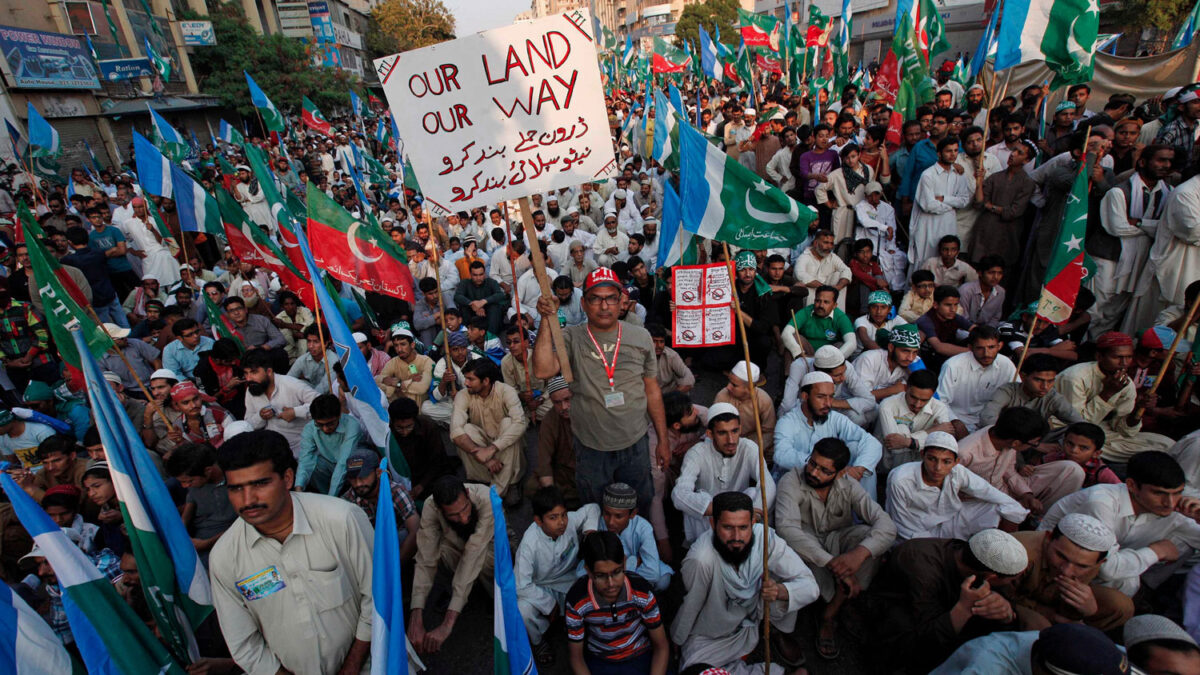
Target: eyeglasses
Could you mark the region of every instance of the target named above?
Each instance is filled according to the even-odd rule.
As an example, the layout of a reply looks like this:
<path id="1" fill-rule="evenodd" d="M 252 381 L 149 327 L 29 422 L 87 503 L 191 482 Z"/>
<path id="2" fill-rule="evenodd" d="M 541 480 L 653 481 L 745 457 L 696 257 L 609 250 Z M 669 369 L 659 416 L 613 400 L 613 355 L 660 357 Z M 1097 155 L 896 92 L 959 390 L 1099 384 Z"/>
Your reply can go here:
<path id="1" fill-rule="evenodd" d="M 593 296 L 595 295 L 584 298 L 589 305 L 594 307 L 603 305 L 614 306 L 618 304 L 621 300 L 621 295 Z"/>
<path id="2" fill-rule="evenodd" d="M 623 569 L 619 569 L 607 574 L 603 574 L 594 572 L 591 573 L 592 580 L 596 582 L 607 581 L 618 581 L 624 578 L 625 572 Z"/>
<path id="3" fill-rule="evenodd" d="M 180 337 L 185 338 L 190 338 L 198 336 L 201 332 L 198 330 L 191 330 L 193 331 L 188 331 L 181 334 Z"/>

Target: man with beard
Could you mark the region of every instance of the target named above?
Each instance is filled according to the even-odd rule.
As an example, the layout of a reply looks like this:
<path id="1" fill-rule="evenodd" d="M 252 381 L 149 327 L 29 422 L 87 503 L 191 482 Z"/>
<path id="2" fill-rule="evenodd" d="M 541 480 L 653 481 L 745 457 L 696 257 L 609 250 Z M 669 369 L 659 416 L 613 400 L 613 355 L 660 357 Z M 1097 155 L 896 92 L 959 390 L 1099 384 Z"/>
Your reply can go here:
<path id="1" fill-rule="evenodd" d="M 875 575 L 880 557 L 887 552 L 896 537 L 896 529 L 887 513 L 863 489 L 859 482 L 842 473 L 850 461 L 850 449 L 837 438 L 826 438 L 817 442 L 805 466 L 788 472 L 780 481 L 776 507 L 776 529 L 793 550 L 797 552 L 813 573 L 826 606 L 823 612 L 817 642 L 818 651 L 823 658 L 836 659 L 839 651 L 835 640 L 837 616 L 844 602 L 866 589 Z"/>
<path id="2" fill-rule="evenodd" d="M 681 647 L 681 670 L 697 663 L 717 664 L 735 675 L 763 672 L 767 668 L 751 667 L 741 660 L 757 646 L 764 599 L 770 604 L 770 619 L 775 637 L 771 652 L 794 669 L 803 663 L 802 652 L 795 639 L 789 639 L 794 628 L 798 610 L 816 600 L 820 591 L 811 573 L 800 557 L 772 530 L 754 522 L 754 501 L 740 492 L 723 492 L 714 496 L 711 503 L 711 530 L 704 532 L 694 543 L 682 565 L 681 576 L 687 593 L 671 628 L 671 639 Z M 764 536 L 767 541 L 766 559 L 769 576 L 764 576 Z"/>
<path id="3" fill-rule="evenodd" d="M 479 316 L 487 319 L 488 331 L 494 334 L 499 333 L 504 314 L 509 302 L 509 293 L 494 279 L 488 277 L 483 262 L 475 261 L 469 265 L 470 282 L 458 284 L 453 303 L 468 317 Z"/>
<path id="4" fill-rule="evenodd" d="M 986 152 L 995 156 L 1000 162 L 1002 166 L 1009 166 L 1008 159 L 1011 154 L 1018 146 L 1023 145 L 1025 131 L 1024 118 L 1015 113 L 1004 120 L 1002 126 L 1002 141 L 987 148 Z M 1031 173 L 1034 168 L 1031 164 L 1025 168 L 1026 173 Z M 1032 151 L 1031 158 L 1036 155 L 1036 151 Z"/>
<path id="5" fill-rule="evenodd" d="M 258 225 L 273 233 L 277 231 L 278 224 L 272 214 L 271 207 L 267 204 L 265 194 L 248 165 L 237 165 L 237 182 L 235 186 L 234 196 L 242 205 L 248 217 Z"/>
<path id="6" fill-rule="evenodd" d="M 721 361 L 711 364 L 722 369 L 729 367 L 730 363 L 740 360 L 743 354 L 740 343 L 748 337 L 750 359 L 762 367 L 766 367 L 768 355 L 774 344 L 776 327 L 778 323 L 777 309 L 769 291 L 761 292 L 756 284 L 757 270 L 757 259 L 754 251 L 744 250 L 735 255 L 734 263 L 736 271 L 735 284 L 746 334 L 745 338 L 740 331 L 737 336 L 737 344 L 715 351 L 709 358 Z"/>
<path id="7" fill-rule="evenodd" d="M 852 466 L 846 469 L 846 474 L 862 483 L 868 494 L 874 494 L 876 487 L 874 469 L 882 454 L 882 448 L 879 442 L 844 415 L 832 409 L 836 388 L 832 377 L 827 373 L 818 370 L 806 374 L 800 381 L 800 404 L 782 416 L 775 427 L 775 476 L 780 479 L 785 471 L 802 466 L 807 462 L 813 443 L 823 438 L 834 437 L 846 443 L 852 449 Z"/>
<path id="8" fill-rule="evenodd" d="M 1141 431 L 1142 419 L 1133 413 L 1139 408 L 1152 410 L 1157 404 L 1157 396 L 1144 389 L 1138 389 L 1128 372 L 1132 361 L 1134 349 L 1132 338 L 1123 333 L 1111 331 L 1099 336 L 1096 342 L 1096 361 L 1077 364 L 1061 372 L 1055 382 L 1054 388 L 1066 398 L 1068 405 L 1082 414 L 1083 420 L 1099 425 L 1106 435 L 1102 458 L 1110 462 L 1125 462 L 1138 453 L 1150 450 L 1164 451 L 1174 444 L 1170 438 L 1159 434 Z"/>
<path id="9" fill-rule="evenodd" d="M 273 369 L 271 355 L 264 349 L 251 349 L 245 353 L 241 363 L 247 385 L 245 396 L 245 414 L 242 418 L 256 429 L 265 429 L 277 432 L 287 440 L 295 456 L 299 456 L 302 433 L 310 417 L 309 406 L 319 394 L 314 389 L 296 378 L 276 373 Z"/>
<path id="10" fill-rule="evenodd" d="M 407 466 L 411 483 L 410 493 L 413 499 L 423 502 L 428 496 L 432 485 L 439 478 L 456 473 L 459 463 L 458 457 L 449 455 L 445 451 L 440 431 L 434 422 L 420 413 L 417 404 L 409 398 L 399 398 L 388 405 L 389 422 L 388 455 L 391 466 L 400 467 Z"/>
<path id="11" fill-rule="evenodd" d="M 341 495 L 342 499 L 358 505 L 367 515 L 374 528 L 378 502 L 384 477 L 379 455 L 372 450 L 360 449 L 354 451 L 345 461 L 345 473 L 348 489 Z M 390 491 L 399 532 L 401 562 L 407 564 L 417 551 L 417 535 L 420 523 L 420 515 L 407 489 L 389 475 Z"/>
<path id="12" fill-rule="evenodd" d="M 530 245 L 530 237 L 534 237 L 539 240 L 550 243 L 552 233 L 558 229 L 558 223 L 559 219 L 556 217 L 551 221 L 547 216 L 545 211 L 538 210 L 533 212 L 532 216 L 533 224 L 533 232 L 525 232 L 526 238 L 526 246 Z M 557 199 L 555 196 L 554 201 L 554 212 L 559 213 L 557 205 Z"/>
<path id="13" fill-rule="evenodd" d="M 218 465 L 224 473 L 230 502 L 239 517 L 211 549 L 210 562 L 214 605 L 226 643 L 235 661 L 245 672 L 311 674 L 335 672 L 358 673 L 369 657 L 373 615 L 372 586 L 372 528 L 363 510 L 338 498 L 293 491 L 296 464 L 286 439 L 275 431 L 259 430 L 236 435 L 218 451 Z"/>
<path id="14" fill-rule="evenodd" d="M 488 485 L 465 484 L 455 476 L 444 476 L 432 485 L 431 496 L 422 510 L 415 561 L 409 619 L 407 625 L 408 639 L 419 652 L 426 654 L 436 653 L 451 633 L 475 583 L 490 589 L 493 583 L 493 517 Z M 442 623 L 428 632 L 422 614 L 440 568 L 447 570 L 452 577 L 451 598 Z"/>
<path id="15" fill-rule="evenodd" d="M 519 504 L 522 496 L 522 489 L 518 480 L 524 468 L 524 434 L 529 422 L 515 387 L 502 381 L 499 367 L 488 358 L 478 358 L 463 366 L 463 388 L 455 395 L 450 423 L 450 438 L 458 449 L 468 479 L 492 485 L 500 495 L 504 497 L 508 506 Z"/>
<path id="16" fill-rule="evenodd" d="M 797 258 L 793 272 L 797 283 L 805 285 L 810 289 L 809 302 L 815 302 L 816 289 L 827 285 L 839 292 L 849 285 L 853 275 L 846 263 L 833 252 L 835 244 L 833 231 L 821 230 L 814 235 L 812 245 Z M 844 307 L 845 303 L 843 299 L 840 305 Z"/>
<path id="17" fill-rule="evenodd" d="M 974 84 L 965 92 L 965 113 L 972 117 L 971 124 L 981 128 L 985 125 L 988 115 L 988 111 L 985 105 L 985 88 L 979 84 Z"/>
<path id="18" fill-rule="evenodd" d="M 680 474 L 671 493 L 672 501 L 684 515 L 685 545 L 690 546 L 710 527 L 710 519 L 713 515 L 713 498 L 717 493 L 732 491 L 742 492 L 753 500 L 757 517 L 761 517 L 761 497 L 759 475 L 759 449 L 754 442 L 741 436 L 741 419 L 736 407 L 729 403 L 715 403 L 708 410 L 707 438 L 690 449 L 684 456 Z M 774 502 L 775 480 L 768 474 L 765 482 L 767 509 Z"/>
<path id="19" fill-rule="evenodd" d="M 599 267 L 611 267 L 613 263 L 617 262 L 621 254 L 628 251 L 629 235 L 620 229 L 616 214 L 607 213 L 604 217 L 604 229 L 593 240 L 592 249 L 594 261 Z"/>
<path id="20" fill-rule="evenodd" d="M 894 394 L 903 392 L 905 388 L 904 381 L 918 357 L 920 345 L 919 331 L 914 324 L 898 324 L 888 333 L 885 347 L 878 349 L 865 351 L 856 358 L 853 363 L 855 370 L 865 386 L 871 391 L 875 399 L 880 402 Z"/>
<path id="21" fill-rule="evenodd" d="M 1000 339 L 998 331 L 990 326 L 974 326 L 967 337 L 968 350 L 946 360 L 942 367 L 937 390 L 939 399 L 951 408 L 956 418 L 962 421 L 971 433 L 978 427 L 980 415 L 984 407 L 1000 387 L 1012 381 L 1016 372 L 1016 367 L 1009 358 L 999 353 Z"/>

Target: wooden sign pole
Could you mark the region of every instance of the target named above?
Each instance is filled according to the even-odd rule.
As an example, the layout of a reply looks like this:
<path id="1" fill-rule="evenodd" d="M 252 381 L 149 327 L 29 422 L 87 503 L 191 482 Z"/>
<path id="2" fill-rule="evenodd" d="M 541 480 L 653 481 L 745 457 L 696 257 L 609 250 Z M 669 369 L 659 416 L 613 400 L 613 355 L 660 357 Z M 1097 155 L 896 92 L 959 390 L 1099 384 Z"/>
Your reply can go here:
<path id="1" fill-rule="evenodd" d="M 545 261 L 537 241 L 536 232 L 533 222 L 528 196 L 519 198 L 520 209 L 524 230 L 531 254 L 533 269 L 543 296 L 548 298 L 553 297 L 549 278 L 546 272 Z M 556 316 L 549 323 L 549 327 L 541 326 L 541 330 L 549 329 L 560 366 L 560 374 L 567 383 L 573 382 L 573 375 L 561 328 Z M 513 282 L 514 289 L 518 280 L 514 277 Z M 503 254 L 508 255 L 507 249 Z"/>

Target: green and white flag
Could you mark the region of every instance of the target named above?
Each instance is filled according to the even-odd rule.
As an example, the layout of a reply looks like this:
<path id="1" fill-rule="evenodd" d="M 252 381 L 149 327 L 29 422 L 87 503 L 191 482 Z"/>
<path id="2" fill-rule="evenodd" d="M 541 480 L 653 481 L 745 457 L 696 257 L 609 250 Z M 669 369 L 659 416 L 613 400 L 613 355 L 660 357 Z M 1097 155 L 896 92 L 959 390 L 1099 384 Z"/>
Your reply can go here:
<path id="1" fill-rule="evenodd" d="M 1055 74 L 1051 88 L 1086 82 L 1092 79 L 1093 65 L 1099 30 L 1099 13 L 1098 0 L 1026 0 L 1019 3 L 1006 3 L 998 34 L 995 67 L 997 71 L 1029 61 L 1044 61 Z"/>
<path id="2" fill-rule="evenodd" d="M 1047 270 L 1037 307 L 1037 313 L 1040 318 L 1053 324 L 1061 324 L 1068 320 L 1072 314 L 1085 273 L 1087 256 L 1084 247 L 1088 217 L 1088 195 L 1089 173 L 1087 163 L 1083 161 L 1080 165 L 1065 207 L 1058 237 Z"/>
<path id="3" fill-rule="evenodd" d="M 809 226 L 818 218 L 815 210 L 794 200 L 782 190 L 770 184 L 708 142 L 701 133 L 689 124 L 678 122 L 681 153 L 681 207 L 683 226 L 688 231 L 710 239 L 753 250 L 796 246 L 808 236 Z"/>

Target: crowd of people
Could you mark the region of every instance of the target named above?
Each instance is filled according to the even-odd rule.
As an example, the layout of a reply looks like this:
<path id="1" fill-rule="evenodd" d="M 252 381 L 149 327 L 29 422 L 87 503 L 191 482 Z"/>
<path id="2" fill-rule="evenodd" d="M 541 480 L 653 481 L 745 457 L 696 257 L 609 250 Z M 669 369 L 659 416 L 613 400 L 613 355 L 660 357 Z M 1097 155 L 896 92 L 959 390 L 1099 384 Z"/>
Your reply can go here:
<path id="1" fill-rule="evenodd" d="M 744 330 L 732 346 L 674 349 L 670 268 L 659 265 L 664 186 L 680 179 L 652 159 L 653 105 L 619 90 L 606 98 L 620 172 L 613 178 L 533 195 L 528 223 L 504 205 L 436 216 L 401 180 L 400 158 L 339 116 L 331 138 L 295 126 L 300 140 L 250 138 L 271 156 L 270 177 L 254 173 L 235 144 L 203 149 L 187 166 L 210 191 L 225 185 L 268 237 L 282 236 L 260 180 L 302 199 L 310 181 L 361 220 L 369 210 L 408 256 L 412 303 L 329 279 L 372 375 L 388 400 L 388 444 L 378 448 L 348 405 L 343 365 L 306 295 L 212 236 L 181 231 L 173 202 L 143 192 L 130 168 L 72 172 L 70 196 L 11 167 L 0 191 L 1 453 L 11 474 L 109 579 L 140 617 L 152 623 L 113 477 L 79 372 L 66 367 L 51 339 L 25 241 L 12 222 L 20 200 L 36 210 L 46 249 L 84 293 L 116 346 L 100 363 L 172 494 L 211 578 L 216 621 L 198 636 L 201 656 L 190 672 L 358 673 L 367 665 L 372 635 L 372 535 L 379 495 L 392 495 L 406 577 L 407 638 L 419 656 L 440 652 L 469 603 L 492 610 L 494 489 L 508 514 L 533 513 L 525 532 L 510 532 L 517 600 L 537 664 L 575 673 L 796 673 L 859 642 L 879 646 L 854 657 L 875 673 L 1200 673 L 1200 441 L 1194 348 L 1200 280 L 1200 166 L 1196 143 L 1200 83 L 1140 102 L 1124 93 L 1096 103 L 1087 84 L 1072 86 L 1041 132 L 1042 88 L 992 101 L 983 87 L 953 88 L 943 66 L 935 99 L 888 137 L 891 107 L 849 84 L 834 103 L 795 95 L 771 75 L 760 95 L 685 85 L 688 117 L 731 157 L 819 214 L 795 249 L 740 250 L 697 238 L 699 260 L 732 267 Z M 1095 264 L 1065 324 L 1046 323 L 1036 305 L 1077 174 L 1089 176 L 1086 250 Z M 0 502 L 0 578 L 34 606 L 70 650 L 75 642 L 52 564 Z M 352 164 L 378 156 L 393 182 L 355 186 Z M 542 251 L 551 294 L 543 296 L 531 247 Z M 491 651 L 483 636 L 457 636 L 458 644 Z M 548 322 L 561 325 L 565 353 L 556 352 Z"/>

